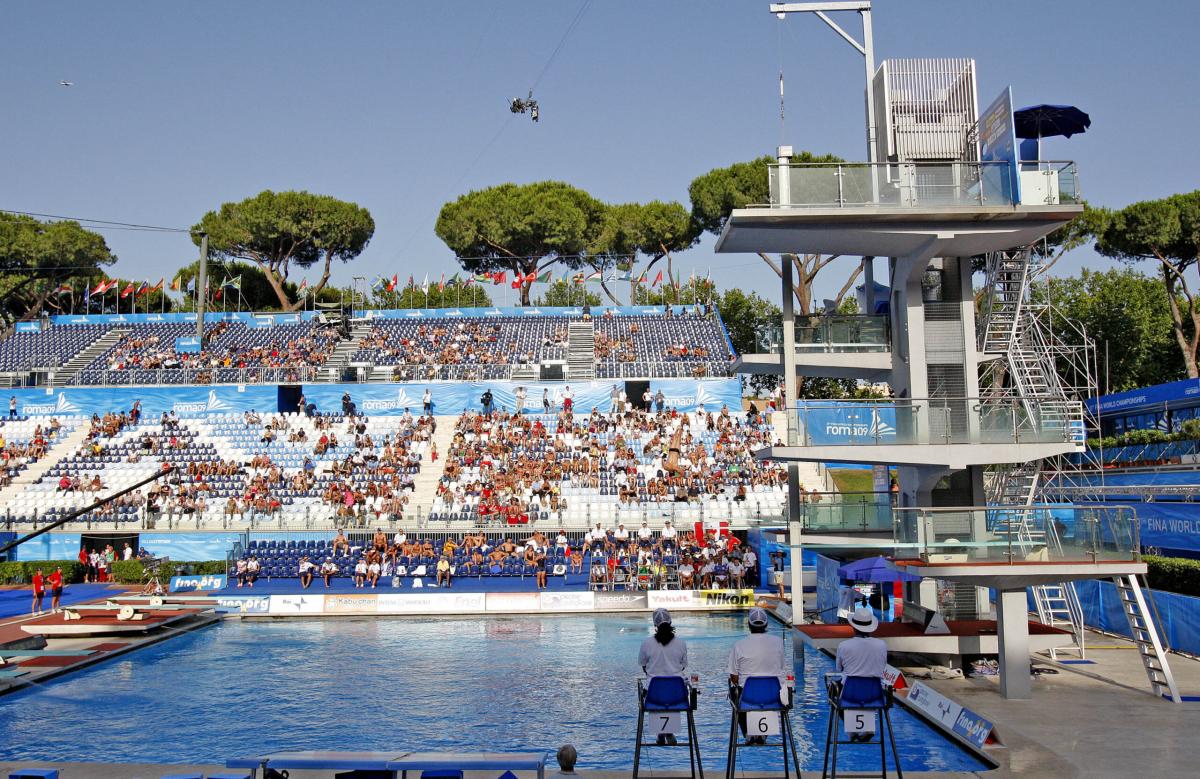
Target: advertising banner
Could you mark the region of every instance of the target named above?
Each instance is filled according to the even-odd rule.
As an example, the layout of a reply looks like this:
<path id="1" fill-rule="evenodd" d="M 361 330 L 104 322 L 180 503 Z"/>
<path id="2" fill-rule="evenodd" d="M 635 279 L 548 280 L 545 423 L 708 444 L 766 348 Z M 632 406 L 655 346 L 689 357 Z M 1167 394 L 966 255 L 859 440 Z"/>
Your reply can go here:
<path id="1" fill-rule="evenodd" d="M 857 443 L 894 443 L 896 439 L 896 409 L 893 403 L 861 403 L 828 405 L 818 402 L 806 402 L 806 406 L 800 414 L 805 436 L 811 445 L 835 445 Z"/>
<path id="2" fill-rule="evenodd" d="M 663 608 L 672 609 L 687 609 L 694 608 L 697 604 L 696 592 L 690 590 L 652 590 L 647 593 L 647 606 L 651 609 Z"/>
<path id="3" fill-rule="evenodd" d="M 175 339 L 175 351 L 178 353 L 199 353 L 202 351 L 200 339 L 195 336 L 182 336 Z"/>
<path id="4" fill-rule="evenodd" d="M 360 412 L 369 416 L 403 415 L 406 410 L 415 415 L 422 413 L 422 399 L 426 388 L 430 391 L 434 413 L 443 415 L 482 410 L 482 397 L 485 391 L 491 390 L 494 410 L 515 411 L 517 387 L 524 387 L 526 395 L 523 410 L 541 413 L 543 392 L 547 394 L 555 410 L 561 409 L 565 393 L 569 386 L 576 413 L 588 413 L 594 408 L 604 412 L 611 411 L 614 384 L 624 387 L 623 382 L 443 382 L 384 384 L 316 384 L 303 386 L 306 401 L 315 404 L 319 413 L 341 410 L 342 395 L 348 393 Z M 652 380 L 651 393 L 663 392 L 666 407 L 693 412 L 703 405 L 706 411 L 718 412 L 724 404 L 736 412 L 741 404 L 741 386 L 738 378 L 705 380 Z"/>
<path id="5" fill-rule="evenodd" d="M 169 313 L 113 314 L 78 314 L 56 315 L 49 317 L 54 325 L 70 324 L 134 324 L 157 323 L 190 323 L 196 321 L 196 313 L 171 312 Z M 320 316 L 319 312 L 308 311 L 285 314 L 256 314 L 252 312 L 234 312 L 206 311 L 205 318 L 207 323 L 226 322 L 239 322 L 252 326 L 256 321 L 267 320 L 280 324 L 310 321 Z"/>
<path id="6" fill-rule="evenodd" d="M 245 614 L 268 614 L 270 604 L 270 596 L 222 595 L 212 599 L 217 605 L 217 611 L 234 612 Z"/>
<path id="7" fill-rule="evenodd" d="M 377 613 L 379 605 L 379 595 L 372 593 L 352 594 L 325 594 L 324 599 L 324 614 L 366 614 Z"/>
<path id="8" fill-rule="evenodd" d="M 600 611 L 612 610 L 631 611 L 646 610 L 648 602 L 646 593 L 634 592 L 595 592 L 595 610 Z"/>
<path id="9" fill-rule="evenodd" d="M 323 614 L 325 595 L 270 595 L 269 613 L 273 615 L 290 616 L 309 614 Z"/>
<path id="10" fill-rule="evenodd" d="M 12 390 L 10 394 L 17 399 L 19 413 L 23 415 L 81 415 L 128 411 L 135 401 L 141 400 L 141 410 L 144 418 L 156 417 L 167 412 L 173 412 L 180 416 L 201 416 L 214 413 L 240 413 L 253 409 L 260 411 L 275 411 L 278 404 L 278 388 L 274 385 L 218 385 L 210 387 L 183 386 L 115 387 L 79 387 Z"/>
<path id="11" fill-rule="evenodd" d="M 384 593 L 379 595 L 378 611 L 382 614 L 466 614 L 481 613 L 485 611 L 487 596 L 483 593 L 453 593 L 432 592 L 423 594 L 413 593 Z M 537 593 L 521 593 L 527 595 L 537 595 Z"/>
<path id="12" fill-rule="evenodd" d="M 23 543 L 13 551 L 16 560 L 23 561 L 58 560 L 73 560 L 77 558 L 81 547 L 81 533 L 46 533 Z"/>
<path id="13" fill-rule="evenodd" d="M 595 607 L 595 593 L 591 591 L 577 592 L 547 591 L 541 593 L 540 604 L 542 612 L 571 612 L 576 611 L 591 612 Z"/>
<path id="14" fill-rule="evenodd" d="M 227 585 L 227 575 L 221 574 L 219 575 L 202 575 L 174 576 L 170 578 L 169 592 L 198 591 L 214 591 L 224 589 Z"/>
<path id="15" fill-rule="evenodd" d="M 241 534 L 236 532 L 184 533 L 175 532 L 153 533 L 142 532 L 139 537 L 139 545 L 145 548 L 151 555 L 168 557 L 174 561 L 198 561 L 225 560 L 228 552 L 232 550 L 234 543 L 241 539 Z M 78 547 L 74 553 L 78 555 Z"/>
<path id="16" fill-rule="evenodd" d="M 42 324 L 40 320 L 35 320 L 33 321 L 23 321 L 15 323 L 15 333 L 40 333 L 42 330 Z"/>
<path id="17" fill-rule="evenodd" d="M 701 605 L 707 608 L 726 609 L 749 609 L 755 605 L 755 593 L 753 589 L 715 589 L 698 591 L 696 595 Z"/>
<path id="18" fill-rule="evenodd" d="M 985 162 L 997 162 L 1005 165 L 983 166 L 983 174 L 986 179 L 998 174 L 1002 177 L 991 186 L 984 185 L 984 192 L 995 191 L 1002 192 L 1010 198 L 1010 203 L 1020 203 L 1019 174 L 1011 87 L 1006 87 L 1003 91 L 985 110 L 978 120 L 980 149 L 980 161 Z"/>
<path id="19" fill-rule="evenodd" d="M 540 610 L 540 592 L 502 592 L 500 593 L 486 593 L 486 612 L 535 612 Z"/>

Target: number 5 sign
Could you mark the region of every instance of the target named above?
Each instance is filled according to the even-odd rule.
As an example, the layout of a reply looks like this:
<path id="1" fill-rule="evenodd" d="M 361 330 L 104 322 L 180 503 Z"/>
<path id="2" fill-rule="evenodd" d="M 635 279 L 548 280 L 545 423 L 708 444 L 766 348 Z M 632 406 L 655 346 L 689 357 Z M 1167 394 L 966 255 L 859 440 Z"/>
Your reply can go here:
<path id="1" fill-rule="evenodd" d="M 874 711 L 868 710 L 856 710 L 848 709 L 844 711 L 844 726 L 847 734 L 873 734 L 876 730 L 876 715 Z"/>
<path id="2" fill-rule="evenodd" d="M 774 736 L 780 734 L 780 723 L 778 711 L 752 711 L 747 713 L 747 736 Z"/>

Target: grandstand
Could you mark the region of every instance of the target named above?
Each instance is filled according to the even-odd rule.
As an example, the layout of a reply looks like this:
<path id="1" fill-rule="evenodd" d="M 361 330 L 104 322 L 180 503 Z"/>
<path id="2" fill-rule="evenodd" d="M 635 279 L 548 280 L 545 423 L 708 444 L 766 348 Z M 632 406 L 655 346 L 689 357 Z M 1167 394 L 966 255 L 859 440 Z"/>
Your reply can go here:
<path id="1" fill-rule="evenodd" d="M 347 365 L 355 366 L 355 375 L 373 381 L 418 380 L 514 380 L 539 378 L 541 366 L 567 364 L 574 355 L 595 374 L 576 378 L 616 379 L 729 377 L 733 348 L 717 314 L 700 308 L 672 307 L 585 309 L 488 309 L 366 312 L 345 337 L 321 315 L 310 311 L 291 315 L 232 313 L 210 314 L 200 351 L 182 348 L 179 341 L 196 332 L 193 317 L 181 314 L 53 316 L 0 340 L 0 377 L 11 386 L 50 384 L 57 386 L 124 386 L 335 381 Z M 337 353 L 333 371 L 321 371 Z"/>

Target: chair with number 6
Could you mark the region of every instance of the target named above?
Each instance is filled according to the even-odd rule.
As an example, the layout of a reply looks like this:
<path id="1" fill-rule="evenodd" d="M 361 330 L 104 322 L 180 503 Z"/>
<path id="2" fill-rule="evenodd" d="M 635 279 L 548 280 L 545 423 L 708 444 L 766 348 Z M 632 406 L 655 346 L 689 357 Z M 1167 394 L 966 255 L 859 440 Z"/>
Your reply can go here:
<path id="1" fill-rule="evenodd" d="M 903 779 L 903 775 L 890 716 L 894 698 L 892 686 L 875 677 L 846 676 L 839 673 L 826 674 L 826 688 L 830 708 L 823 764 L 822 779 L 836 779 L 839 745 L 858 745 L 873 746 L 877 735 L 880 754 L 880 778 L 887 779 L 887 765 L 886 746 L 890 744 L 897 779 Z M 888 739 L 885 743 L 884 730 Z"/>
<path id="2" fill-rule="evenodd" d="M 638 679 L 639 714 L 632 777 L 638 779 L 642 747 L 671 746 L 684 746 L 688 748 L 692 779 L 703 779 L 703 771 L 694 716 L 697 704 L 697 691 L 695 684 L 682 676 L 653 676 L 646 680 Z M 675 738 L 682 726 L 681 718 L 686 722 L 687 742 L 680 742 Z M 646 741 L 651 735 L 656 740 Z"/>
<path id="3" fill-rule="evenodd" d="M 746 746 L 783 748 L 784 779 L 788 779 L 793 768 L 798 779 L 802 776 L 790 716 L 794 701 L 794 676 L 789 674 L 786 687 L 777 676 L 748 676 L 738 685 L 730 685 L 731 722 L 726 767 L 726 779 L 733 779 L 736 771 L 739 742 L 739 720 L 745 718 Z"/>

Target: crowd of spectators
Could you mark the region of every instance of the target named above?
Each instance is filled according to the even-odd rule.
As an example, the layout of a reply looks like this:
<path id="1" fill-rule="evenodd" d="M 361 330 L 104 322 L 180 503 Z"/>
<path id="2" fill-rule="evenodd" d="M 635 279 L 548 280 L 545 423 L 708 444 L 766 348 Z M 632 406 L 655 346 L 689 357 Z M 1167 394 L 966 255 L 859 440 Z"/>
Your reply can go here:
<path id="1" fill-rule="evenodd" d="M 256 343 L 248 338 L 249 330 L 241 323 L 217 322 L 206 331 L 204 351 L 197 352 L 176 352 L 174 337 L 151 331 L 128 336 L 108 353 L 104 367 L 109 370 L 158 369 L 282 368 L 323 364 L 335 347 L 338 339 L 336 333 L 314 324 L 296 338 L 291 328 L 279 326 L 277 336 L 265 343 Z"/>
<path id="2" fill-rule="evenodd" d="M 603 496 L 614 495 L 620 508 L 650 503 L 698 503 L 722 494 L 741 501 L 755 488 L 773 488 L 786 484 L 786 471 L 778 465 L 756 461 L 752 452 L 773 442 L 773 429 L 757 415 L 736 416 L 727 408 L 690 414 L 674 411 L 652 412 L 628 409 L 611 415 L 605 413 L 541 415 L 467 412 L 458 420 L 432 511 L 436 514 L 472 511 L 482 522 L 497 520 L 510 524 L 525 523 L 534 515 L 557 521 L 567 507 L 563 486 L 582 488 Z"/>

